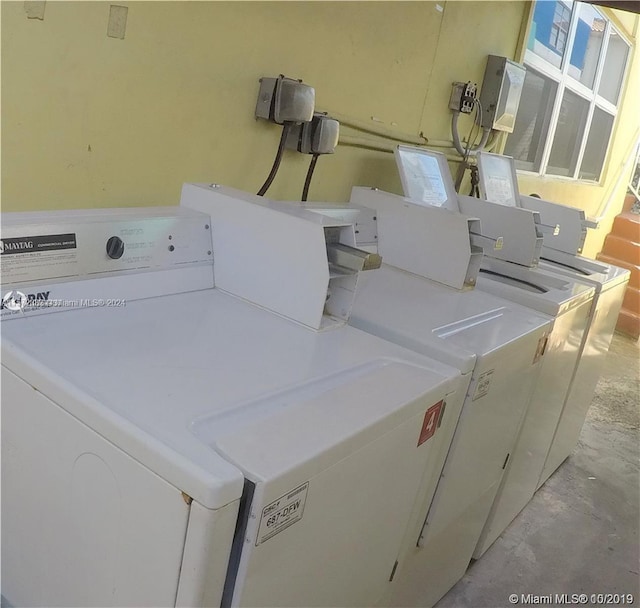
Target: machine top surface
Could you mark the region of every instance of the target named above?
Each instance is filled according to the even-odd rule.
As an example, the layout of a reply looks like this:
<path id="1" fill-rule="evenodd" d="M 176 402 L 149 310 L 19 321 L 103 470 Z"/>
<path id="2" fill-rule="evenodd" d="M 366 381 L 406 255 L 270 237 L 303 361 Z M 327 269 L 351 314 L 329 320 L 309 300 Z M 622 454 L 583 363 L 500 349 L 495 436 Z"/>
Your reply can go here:
<path id="1" fill-rule="evenodd" d="M 362 277 L 350 324 L 363 329 L 387 328 L 389 335 L 383 335 L 387 339 L 395 339 L 431 356 L 437 352 L 439 359 L 457 367 L 465 373 L 473 369 L 476 358 L 486 355 L 530 332 L 550 324 L 547 318 L 509 301 L 478 290 L 460 291 L 389 266 L 384 265 L 380 270 Z"/>
<path id="2" fill-rule="evenodd" d="M 210 508 L 221 506 L 241 496 L 243 474 L 215 451 L 216 441 L 261 417 L 281 416 L 286 425 L 288 412 L 309 403 L 340 403 L 359 386 L 371 407 L 357 422 L 360 428 L 368 428 L 405 403 L 411 402 L 437 387 L 452 391 L 459 376 L 457 370 L 349 327 L 318 333 L 215 289 L 137 300 L 119 308 L 98 307 L 20 318 L 2 324 L 2 362 L 4 366 L 151 469 Z M 288 465 L 280 449 L 278 454 L 255 454 L 255 462 L 243 463 L 258 476 Z M 335 436 L 319 434 L 310 450 L 321 450 L 335 440 Z M 354 432 L 353 428 L 340 429 L 335 434 Z"/>
<path id="3" fill-rule="evenodd" d="M 531 268 L 500 260 L 484 258 L 478 281 L 478 288 L 488 291 L 493 294 L 510 299 L 538 311 L 555 317 L 562 312 L 578 306 L 584 302 L 593 299 L 595 292 L 594 287 L 571 277 L 540 268 Z"/>
<path id="4" fill-rule="evenodd" d="M 543 249 L 540 269 L 571 277 L 578 281 L 583 281 L 595 287 L 597 293 L 611 288 L 628 280 L 630 275 L 630 271 L 601 261 L 597 261 L 578 255 L 573 255 L 560 251 Z"/>

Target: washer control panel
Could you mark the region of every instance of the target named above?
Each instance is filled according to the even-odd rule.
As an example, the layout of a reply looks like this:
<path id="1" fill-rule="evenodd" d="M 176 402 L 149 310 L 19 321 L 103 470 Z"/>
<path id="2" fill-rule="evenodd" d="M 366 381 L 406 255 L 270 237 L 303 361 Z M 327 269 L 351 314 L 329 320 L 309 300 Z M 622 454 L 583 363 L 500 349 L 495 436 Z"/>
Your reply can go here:
<path id="1" fill-rule="evenodd" d="M 205 214 L 180 208 L 149 208 L 19 213 L 2 213 L 2 231 L 0 235 L 0 268 L 3 286 L 34 281 L 87 278 L 102 274 L 162 269 L 177 265 L 201 262 L 213 263 L 210 217 Z"/>

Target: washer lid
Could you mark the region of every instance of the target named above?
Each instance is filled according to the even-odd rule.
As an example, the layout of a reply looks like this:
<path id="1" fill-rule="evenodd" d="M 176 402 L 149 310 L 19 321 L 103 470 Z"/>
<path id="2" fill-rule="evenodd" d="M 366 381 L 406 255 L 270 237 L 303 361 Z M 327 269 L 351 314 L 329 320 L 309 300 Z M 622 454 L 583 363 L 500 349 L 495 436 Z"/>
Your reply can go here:
<path id="1" fill-rule="evenodd" d="M 595 294 L 595 288 L 566 275 L 540 268 L 531 268 L 497 259 L 484 258 L 478 279 L 478 288 L 493 294 L 513 301 L 548 315 L 555 317 L 592 299 Z"/>
<path id="2" fill-rule="evenodd" d="M 592 260 L 582 256 L 569 254 L 558 250 L 543 248 L 541 259 L 540 268 L 559 274 L 571 277 L 575 280 L 587 283 L 594 286 L 598 292 L 612 288 L 628 280 L 630 275 L 630 271 L 601 261 Z"/>
<path id="3" fill-rule="evenodd" d="M 460 379 L 459 371 L 349 327 L 318 333 L 213 289 L 131 302 L 125 308 L 91 308 L 18 319 L 2 326 L 2 364 L 166 480 L 211 509 L 220 507 L 238 498 L 242 494 L 243 470 L 253 470 L 256 476 L 267 476 L 282 465 L 281 454 L 263 456 L 263 460 L 236 466 L 214 449 L 224 435 L 225 450 L 231 451 L 235 444 L 229 437 L 253 426 L 258 417 L 287 424 L 287 416 L 282 415 L 283 407 L 299 412 L 347 399 L 355 388 L 365 391 L 370 407 L 351 423 L 351 430 L 382 424 L 409 402 L 435 390 L 445 393 L 454 390 Z M 332 437 L 323 432 L 318 444 L 304 453 L 310 458 L 328 445 Z M 227 420 L 223 435 L 216 434 L 217 421 Z M 282 396 L 287 394 L 291 403 L 283 403 Z"/>
<path id="4" fill-rule="evenodd" d="M 350 323 L 355 326 L 453 365 L 465 373 L 473 370 L 476 358 L 483 356 L 529 333 L 549 325 L 548 319 L 509 301 L 476 290 L 460 291 L 383 264 L 381 269 L 368 273 L 361 278 Z"/>

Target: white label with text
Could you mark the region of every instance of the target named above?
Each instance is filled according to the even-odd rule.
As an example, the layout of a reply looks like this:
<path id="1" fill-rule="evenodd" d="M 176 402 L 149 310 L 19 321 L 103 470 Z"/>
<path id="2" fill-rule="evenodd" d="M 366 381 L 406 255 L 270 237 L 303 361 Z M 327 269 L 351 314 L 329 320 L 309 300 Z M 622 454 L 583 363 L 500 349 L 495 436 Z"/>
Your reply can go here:
<path id="1" fill-rule="evenodd" d="M 302 519 L 308 490 L 309 482 L 305 483 L 292 490 L 266 506 L 262 510 L 260 523 L 256 540 L 256 546 L 268 540 L 290 526 Z"/>
<path id="2" fill-rule="evenodd" d="M 495 370 L 492 369 L 482 374 L 478 377 L 474 394 L 472 401 L 474 401 L 484 396 L 489 393 L 491 381 Z"/>

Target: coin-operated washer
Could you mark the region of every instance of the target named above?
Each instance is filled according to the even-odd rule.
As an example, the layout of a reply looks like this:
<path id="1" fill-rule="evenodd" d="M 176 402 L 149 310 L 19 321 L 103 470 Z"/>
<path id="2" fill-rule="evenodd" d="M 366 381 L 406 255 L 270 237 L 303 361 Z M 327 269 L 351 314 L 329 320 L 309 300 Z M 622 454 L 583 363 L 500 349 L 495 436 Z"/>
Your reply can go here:
<path id="1" fill-rule="evenodd" d="M 581 355 L 545 465 L 537 485 L 541 486 L 575 448 L 609 348 L 630 275 L 629 270 L 581 256 L 588 229 L 598 226 L 587 220 L 583 210 L 524 195 L 519 194 L 514 162 L 511 157 L 480 152 L 478 156 L 478 165 L 481 195 L 487 200 L 505 205 L 518 206 L 538 211 L 543 221 L 557 223 L 560 227 L 559 235 L 545 234 L 539 267 L 593 285 L 596 291 L 596 295 L 590 328 L 583 343 Z"/>
<path id="2" fill-rule="evenodd" d="M 500 250 L 486 249 L 477 283 L 477 288 L 533 309 L 552 318 L 553 326 L 540 375 L 515 447 L 474 555 L 476 559 L 489 547 L 533 496 L 546 460 L 580 354 L 580 346 L 590 324 L 594 288 L 565 276 L 535 267 L 540 259 L 544 234 L 559 234 L 556 224 L 543 225 L 538 212 L 520 208 L 495 204 L 475 198 L 456 194 L 445 157 L 435 151 L 399 146 L 396 156 L 405 191 L 420 197 L 419 185 L 424 183 L 425 167 L 444 177 L 446 194 L 444 206 L 481 217 L 483 232 L 492 236 L 498 229 L 504 237 L 504 247 Z"/>
<path id="3" fill-rule="evenodd" d="M 2 312 L 2 594 L 9 605 L 88 606 L 372 606 L 388 592 L 412 511 L 435 483 L 444 434 L 437 426 L 459 411 L 468 383 L 456 369 L 347 326 L 360 268 L 379 265 L 379 259 L 355 248 L 353 226 L 226 188 L 186 184 L 179 208 L 144 208 L 8 214 L 2 215 Z"/>
<path id="4" fill-rule="evenodd" d="M 381 269 L 361 275 L 350 323 L 354 326 L 457 367 L 472 381 L 456 426 L 449 428 L 451 446 L 441 454 L 443 467 L 435 494 L 427 497 L 414 514 L 390 593 L 381 604 L 399 606 L 431 606 L 464 575 L 501 479 L 540 368 L 544 346 L 552 324 L 549 319 L 510 302 L 473 289 L 482 256 L 481 246 L 501 246 L 502 240 L 485 238 L 478 220 L 456 213 L 414 204 L 405 199 L 366 188 L 354 188 L 351 205 L 346 208 L 316 204 L 306 207 L 354 221 L 358 246 L 379 251 L 386 263 Z"/>

